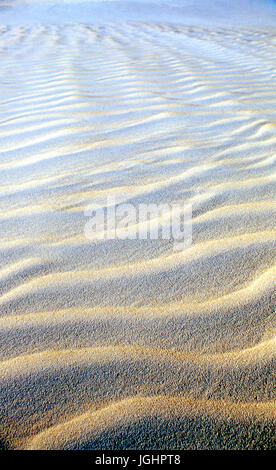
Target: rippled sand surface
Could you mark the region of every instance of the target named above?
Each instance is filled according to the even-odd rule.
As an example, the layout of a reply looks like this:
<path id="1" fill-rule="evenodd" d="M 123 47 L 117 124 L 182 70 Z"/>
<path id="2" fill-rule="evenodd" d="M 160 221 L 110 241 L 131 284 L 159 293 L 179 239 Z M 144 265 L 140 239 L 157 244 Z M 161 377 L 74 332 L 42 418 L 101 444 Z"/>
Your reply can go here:
<path id="1" fill-rule="evenodd" d="M 221 17 L 214 21 L 195 8 L 187 19 L 184 12 L 165 22 L 165 9 L 157 20 L 141 3 L 128 17 L 121 2 L 107 18 L 90 15 L 87 4 L 79 21 L 64 5 L 65 21 L 50 4 L 47 18 L 28 2 L 25 18 L 20 16 L 24 4 L 0 3 L 0 189 L 1 257 L 0 378 L 1 446 L 24 449 L 182 449 L 270 449 L 275 447 L 275 373 L 276 335 L 275 320 L 276 176 L 275 167 L 276 121 L 275 16 L 258 24 L 258 10 L 240 24 Z M 105 206 L 107 196 L 137 205 L 141 203 L 191 203 L 193 208 L 193 244 L 182 252 L 175 251 L 171 240 L 108 240 L 90 241 L 85 237 L 86 207 L 93 202 Z"/>

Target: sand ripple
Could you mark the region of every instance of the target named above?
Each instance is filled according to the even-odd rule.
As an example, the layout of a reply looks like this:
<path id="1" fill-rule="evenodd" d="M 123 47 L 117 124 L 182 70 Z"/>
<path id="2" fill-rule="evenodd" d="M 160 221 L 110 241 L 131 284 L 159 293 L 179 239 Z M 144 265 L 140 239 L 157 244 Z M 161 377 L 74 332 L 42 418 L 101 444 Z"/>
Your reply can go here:
<path id="1" fill-rule="evenodd" d="M 0 306 L 0 351 L 1 439 L 12 448 L 50 449 L 55 448 L 273 448 L 275 420 L 275 232 L 275 155 L 276 133 L 275 38 L 270 28 L 190 26 L 151 22 L 129 22 L 101 26 L 81 24 L 65 25 L 1 26 L 0 154 L 1 224 Z M 102 240 L 93 243 L 84 237 L 85 207 L 92 203 L 103 205 L 110 194 L 132 204 L 190 202 L 193 207 L 193 244 L 187 251 L 175 252 L 169 240 Z"/>

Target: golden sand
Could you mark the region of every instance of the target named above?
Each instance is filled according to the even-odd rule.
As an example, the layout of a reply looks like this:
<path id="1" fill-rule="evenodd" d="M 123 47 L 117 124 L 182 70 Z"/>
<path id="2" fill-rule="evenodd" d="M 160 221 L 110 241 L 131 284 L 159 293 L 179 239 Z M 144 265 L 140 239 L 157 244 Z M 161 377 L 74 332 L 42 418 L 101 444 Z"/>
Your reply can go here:
<path id="1" fill-rule="evenodd" d="M 100 25 L 68 25 L 41 24 L 1 26 L 0 145 L 1 236 L 0 295 L 0 392 L 1 440 L 4 447 L 21 449 L 152 448 L 224 449 L 267 448 L 275 447 L 275 250 L 276 246 L 275 159 L 276 130 L 275 35 L 270 27 L 247 26 L 189 25 L 146 21 Z M 174 251 L 171 240 L 87 240 L 84 211 L 89 204 L 105 205 L 108 195 L 130 203 L 192 203 L 193 212 L 193 244 L 184 251 Z"/>

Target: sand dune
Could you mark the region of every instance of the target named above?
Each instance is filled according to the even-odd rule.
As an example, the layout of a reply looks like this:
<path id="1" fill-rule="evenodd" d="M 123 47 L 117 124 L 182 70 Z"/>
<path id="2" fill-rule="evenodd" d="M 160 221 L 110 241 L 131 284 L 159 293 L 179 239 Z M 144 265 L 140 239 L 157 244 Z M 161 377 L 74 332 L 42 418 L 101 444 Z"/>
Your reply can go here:
<path id="1" fill-rule="evenodd" d="M 232 437 L 232 441 L 235 447 L 239 448 L 244 439 L 242 433 L 250 427 L 249 423 L 254 423 L 255 427 L 265 422 L 269 423 L 271 415 L 272 403 L 266 403 L 239 405 L 225 402 L 222 407 L 220 402 L 208 401 L 194 401 L 181 398 L 169 398 L 165 396 L 158 396 L 153 398 L 145 397 L 130 398 L 100 409 L 99 411 L 89 412 L 63 424 L 51 428 L 43 433 L 39 434 L 27 443 L 27 449 L 31 450 L 38 449 L 52 449 L 91 448 L 96 443 L 106 446 L 106 435 L 110 437 L 109 447 L 113 443 L 112 449 L 119 436 L 128 435 L 128 439 L 134 443 L 136 438 L 142 443 L 144 429 L 151 433 L 156 421 L 161 428 L 167 426 L 167 439 L 176 425 L 185 434 L 186 447 L 192 449 L 202 449 L 202 443 L 198 437 L 200 424 L 208 436 L 205 443 L 210 449 L 221 447 L 219 443 L 220 438 L 215 433 L 223 421 L 239 421 L 236 427 L 237 435 Z M 159 446 L 163 444 L 161 434 L 152 441 L 152 446 Z M 248 431 L 247 441 L 254 436 Z M 224 434 L 230 431 L 225 429 Z"/>
<path id="2" fill-rule="evenodd" d="M 31 449 L 64 449 L 107 448 L 270 449 L 275 447 L 275 289 L 276 270 L 275 187 L 276 100 L 275 95 L 275 5 L 268 1 L 214 2 L 172 2 L 100 2 L 38 2 L 20 0 L 0 6 L 0 205 L 0 439 L 8 448 Z M 123 240 L 124 228 L 118 229 L 118 239 L 110 239 L 111 229 L 103 239 L 89 240 L 85 232 L 88 205 L 113 208 L 111 197 L 118 203 L 143 204 L 192 204 L 192 245 L 182 251 L 175 251 L 171 239 Z M 161 222 L 169 228 L 173 212 L 166 209 Z M 146 221 L 136 220 L 131 227 L 138 231 L 146 228 Z"/>

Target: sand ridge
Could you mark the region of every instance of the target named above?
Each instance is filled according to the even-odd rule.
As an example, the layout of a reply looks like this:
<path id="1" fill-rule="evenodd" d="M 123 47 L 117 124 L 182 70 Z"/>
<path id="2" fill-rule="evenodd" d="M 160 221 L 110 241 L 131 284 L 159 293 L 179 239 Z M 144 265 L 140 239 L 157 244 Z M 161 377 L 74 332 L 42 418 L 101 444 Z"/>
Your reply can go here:
<path id="1" fill-rule="evenodd" d="M 138 19 L 135 1 L 129 11 L 121 4 L 122 22 L 110 16 L 105 5 L 82 3 L 88 21 L 81 20 L 83 12 L 74 18 L 75 6 L 65 2 L 50 10 L 49 5 L 22 1 L 0 11 L 1 62 L 0 113 L 0 426 L 0 438 L 8 448 L 35 449 L 132 448 L 252 448 L 269 449 L 275 447 L 275 246 L 275 176 L 276 115 L 275 110 L 275 40 L 272 7 L 267 5 L 257 18 L 258 1 L 244 22 L 239 23 L 235 2 L 225 25 L 220 4 L 213 23 L 201 2 L 185 16 L 177 0 L 171 9 L 162 5 L 159 14 L 145 2 Z M 106 239 L 92 241 L 85 238 L 86 210 L 90 203 L 106 208 L 108 196 L 135 206 L 145 203 L 192 204 L 193 242 L 185 251 L 174 251 L 171 240 L 118 240 Z M 58 21 L 53 12 L 65 12 L 64 22 Z M 102 19 L 90 15 L 99 8 L 104 12 Z M 20 24 L 16 13 L 27 9 Z M 169 226 L 171 213 L 165 213 L 165 223 Z M 137 220 L 136 229 L 143 228 L 143 222 Z"/>

